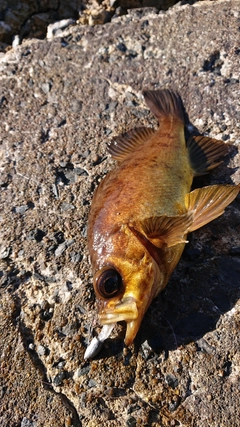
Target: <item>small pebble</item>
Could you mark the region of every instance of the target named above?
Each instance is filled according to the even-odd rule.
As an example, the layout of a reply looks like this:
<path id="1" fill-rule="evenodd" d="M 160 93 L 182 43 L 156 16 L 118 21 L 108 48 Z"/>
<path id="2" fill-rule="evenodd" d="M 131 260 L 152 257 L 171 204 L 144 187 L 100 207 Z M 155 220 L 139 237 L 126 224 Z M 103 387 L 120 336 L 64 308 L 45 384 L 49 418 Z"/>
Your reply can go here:
<path id="1" fill-rule="evenodd" d="M 74 25 L 76 21 L 70 18 L 71 19 L 65 19 L 48 25 L 47 30 L 47 39 L 50 39 L 54 37 L 55 36 L 60 35 L 60 30 L 62 30 L 66 28 L 70 25 Z"/>
<path id="2" fill-rule="evenodd" d="M 52 188 L 53 193 L 57 200 L 59 198 L 59 194 L 57 185 L 55 183 L 54 185 L 53 183 Z"/>
<path id="3" fill-rule="evenodd" d="M 10 245 L 9 247 L 3 246 L 0 250 L 0 259 L 4 259 L 8 258 L 8 257 L 10 253 L 11 249 Z"/>
<path id="4" fill-rule="evenodd" d="M 66 378 L 66 374 L 65 371 L 62 371 L 53 378 L 53 383 L 55 386 L 59 386 L 61 385 L 63 380 Z"/>
<path id="5" fill-rule="evenodd" d="M 68 165 L 68 161 L 59 161 L 59 166 L 63 168 L 66 168 Z"/>
<path id="6" fill-rule="evenodd" d="M 136 427 L 137 423 L 136 419 L 132 416 L 130 416 L 127 421 L 126 424 L 127 427 Z"/>
<path id="7" fill-rule="evenodd" d="M 42 345 L 38 345 L 37 350 L 37 352 L 39 356 L 43 356 L 47 354 L 47 348 Z"/>
<path id="8" fill-rule="evenodd" d="M 76 99 L 75 99 L 72 101 L 71 110 L 74 113 L 79 113 L 82 109 L 82 101 L 80 101 Z"/>
<path id="9" fill-rule="evenodd" d="M 63 369 L 64 365 L 65 367 L 66 361 L 62 361 L 58 363 L 57 368 L 59 369 Z"/>
<path id="10" fill-rule="evenodd" d="M 209 354 L 215 354 L 216 350 L 215 347 L 212 346 L 208 344 L 208 342 L 203 338 L 202 338 L 197 341 L 196 342 L 198 346 L 201 350 L 203 352 Z"/>
<path id="11" fill-rule="evenodd" d="M 77 369 L 77 370 L 75 374 L 77 378 L 85 375 L 90 371 L 90 365 L 86 367 L 79 369 L 81 368 Z"/>
<path id="12" fill-rule="evenodd" d="M 55 251 L 55 257 L 58 257 L 62 255 L 67 248 L 67 242 L 64 242 L 60 244 Z"/>
<path id="13" fill-rule="evenodd" d="M 27 205 L 21 205 L 23 206 L 19 206 L 15 207 L 15 212 L 19 214 L 24 214 L 29 208 L 29 206 Z"/>
<path id="14" fill-rule="evenodd" d="M 178 379 L 174 376 L 171 374 L 167 374 L 165 378 L 166 383 L 173 389 L 175 389 L 178 385 Z"/>
<path id="15" fill-rule="evenodd" d="M 78 252 L 71 252 L 70 256 L 71 258 L 71 262 L 73 263 L 77 263 L 81 261 L 82 255 Z"/>
<path id="16" fill-rule="evenodd" d="M 81 236 L 85 238 L 87 237 L 87 224 L 85 227 L 84 225 L 81 231 Z"/>
<path id="17" fill-rule="evenodd" d="M 49 93 L 51 89 L 51 84 L 47 82 L 45 83 L 43 83 L 41 87 L 42 89 L 45 94 Z"/>
<path id="18" fill-rule="evenodd" d="M 78 168 L 74 168 L 73 172 L 77 175 L 83 175 L 87 176 L 89 175 L 88 172 L 84 169 L 80 168 L 76 167 Z"/>
<path id="19" fill-rule="evenodd" d="M 16 35 L 13 37 L 12 46 L 13 49 L 20 45 L 20 39 L 19 35 Z"/>
<path id="20" fill-rule="evenodd" d="M 21 423 L 21 427 L 36 427 L 36 422 L 28 419 L 29 418 L 23 417 Z"/>
<path id="21" fill-rule="evenodd" d="M 63 202 L 61 206 L 61 209 L 64 213 L 64 211 L 73 210 L 75 209 L 75 206 L 74 205 L 69 203 Z"/>
<path id="22" fill-rule="evenodd" d="M 97 384 L 96 381 L 95 381 L 92 379 L 90 379 L 88 383 L 88 386 L 89 388 L 96 387 Z"/>

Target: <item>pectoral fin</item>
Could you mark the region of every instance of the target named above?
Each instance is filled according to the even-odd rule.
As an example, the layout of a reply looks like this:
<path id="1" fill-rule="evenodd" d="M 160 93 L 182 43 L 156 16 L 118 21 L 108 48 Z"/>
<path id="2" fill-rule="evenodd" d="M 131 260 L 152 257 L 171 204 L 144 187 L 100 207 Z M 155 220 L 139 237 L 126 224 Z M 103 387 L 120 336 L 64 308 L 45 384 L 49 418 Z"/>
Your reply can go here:
<path id="1" fill-rule="evenodd" d="M 197 189 L 191 192 L 186 195 L 185 200 L 186 206 L 189 212 L 192 212 L 193 216 L 193 221 L 188 231 L 191 232 L 201 227 L 223 214 L 226 207 L 235 199 L 238 194 L 240 190 L 240 186 L 224 185 L 212 185 L 214 186 L 204 187 L 200 189 Z"/>
<path id="2" fill-rule="evenodd" d="M 191 225 L 193 220 L 193 216 L 192 212 L 190 212 L 185 214 L 173 217 L 170 217 L 165 215 L 158 217 L 152 217 L 145 220 L 140 226 L 141 231 L 136 228 L 136 227 L 129 225 L 130 229 L 146 248 L 158 263 L 159 251 L 163 246 L 169 247 L 174 246 L 180 243 L 186 243 L 186 236 Z"/>
<path id="3" fill-rule="evenodd" d="M 137 226 L 130 224 L 128 226 L 133 233 L 146 248 L 156 261 L 158 262 L 161 255 L 160 249 L 164 246 L 171 247 L 181 243 L 187 243 L 186 237 L 188 233 L 193 231 L 203 226 L 223 214 L 225 209 L 236 197 L 240 190 L 240 186 L 224 185 L 215 185 L 197 189 L 186 195 L 185 200 L 187 213 L 182 215 L 171 217 L 165 215 L 158 217 L 152 217 L 145 220 Z"/>
<path id="4" fill-rule="evenodd" d="M 160 217 L 152 217 L 145 220 L 142 225 L 143 230 L 147 237 L 155 246 L 160 247 L 165 244 L 169 247 L 173 246 L 179 243 L 186 243 L 186 239 L 185 237 L 191 225 L 193 220 L 193 216 L 191 212 L 185 214 L 177 216 L 171 217 L 164 215 Z"/>
<path id="5" fill-rule="evenodd" d="M 213 139 L 208 137 L 200 136 L 191 136 L 187 142 L 187 147 L 189 152 L 190 162 L 195 176 L 202 175 L 207 173 L 212 169 L 218 166 L 221 162 L 221 158 L 226 155 L 229 150 L 229 145 L 220 140 Z"/>
<path id="6" fill-rule="evenodd" d="M 108 146 L 108 151 L 114 159 L 120 162 L 124 160 L 130 155 L 132 154 L 137 147 L 145 142 L 155 133 L 155 129 L 140 127 L 131 130 L 124 135 L 116 137 Z"/>

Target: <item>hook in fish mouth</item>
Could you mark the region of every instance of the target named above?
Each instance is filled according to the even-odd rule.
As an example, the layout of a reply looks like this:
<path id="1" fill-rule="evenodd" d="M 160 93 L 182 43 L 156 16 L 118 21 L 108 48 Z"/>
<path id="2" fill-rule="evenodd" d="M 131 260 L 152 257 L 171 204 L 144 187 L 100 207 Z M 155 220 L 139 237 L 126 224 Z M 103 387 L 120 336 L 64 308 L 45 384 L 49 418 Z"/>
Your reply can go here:
<path id="1" fill-rule="evenodd" d="M 84 359 L 86 360 L 94 357 L 98 354 L 102 347 L 103 343 L 110 335 L 115 325 L 116 324 L 106 324 L 108 325 L 104 325 L 102 330 L 98 336 L 99 337 L 94 337 L 88 346 L 84 354 Z"/>
<path id="2" fill-rule="evenodd" d="M 139 328 L 140 323 L 138 320 L 139 315 L 137 305 L 135 299 L 132 297 L 128 296 L 118 303 L 109 307 L 105 307 L 99 316 L 100 321 L 104 326 L 98 337 L 94 337 L 90 344 L 88 346 L 85 352 L 84 357 L 85 360 L 94 357 L 98 354 L 102 347 L 103 343 L 110 335 L 116 323 L 120 321 L 127 321 L 127 326 L 125 340 L 125 345 L 129 345 L 132 343 Z"/>

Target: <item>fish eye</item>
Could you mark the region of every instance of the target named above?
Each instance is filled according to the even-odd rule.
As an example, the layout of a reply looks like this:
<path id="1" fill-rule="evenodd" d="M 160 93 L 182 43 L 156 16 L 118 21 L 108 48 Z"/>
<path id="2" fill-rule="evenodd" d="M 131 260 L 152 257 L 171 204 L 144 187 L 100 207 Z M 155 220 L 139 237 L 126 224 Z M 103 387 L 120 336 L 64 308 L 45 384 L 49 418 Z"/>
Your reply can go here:
<path id="1" fill-rule="evenodd" d="M 106 298 L 111 298 L 119 294 L 122 289 L 123 284 L 121 275 L 115 270 L 113 269 L 108 269 L 103 272 L 99 277 L 96 284 L 97 289 L 101 297 Z"/>

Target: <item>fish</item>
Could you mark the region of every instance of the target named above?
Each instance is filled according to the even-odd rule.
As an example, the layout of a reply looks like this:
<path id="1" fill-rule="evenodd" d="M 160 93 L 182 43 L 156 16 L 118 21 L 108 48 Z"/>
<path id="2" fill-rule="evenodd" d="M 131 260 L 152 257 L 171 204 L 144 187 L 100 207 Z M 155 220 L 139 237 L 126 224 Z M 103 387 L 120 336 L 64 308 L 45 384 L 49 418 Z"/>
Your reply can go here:
<path id="1" fill-rule="evenodd" d="M 205 174 L 219 165 L 229 149 L 228 143 L 200 135 L 191 135 L 186 138 L 186 128 L 188 124 L 182 100 L 178 92 L 169 89 L 143 91 L 143 96 L 147 105 L 158 121 L 159 125 L 157 130 L 145 127 L 135 128 L 115 138 L 108 146 L 108 151 L 117 163 L 117 167 L 108 173 L 101 182 L 94 194 L 88 220 L 88 246 L 93 274 L 93 284 L 96 297 L 99 322 L 104 326 L 102 336 L 89 345 L 85 354 L 86 359 L 95 356 L 117 322 L 126 321 L 126 330 L 124 342 L 127 347 L 132 344 L 139 330 L 143 318 L 152 301 L 166 286 L 172 273 L 179 261 L 186 243 L 188 233 L 198 229 L 223 214 L 226 207 L 235 199 L 239 192 L 239 185 L 213 185 L 191 190 L 194 177 Z"/>

